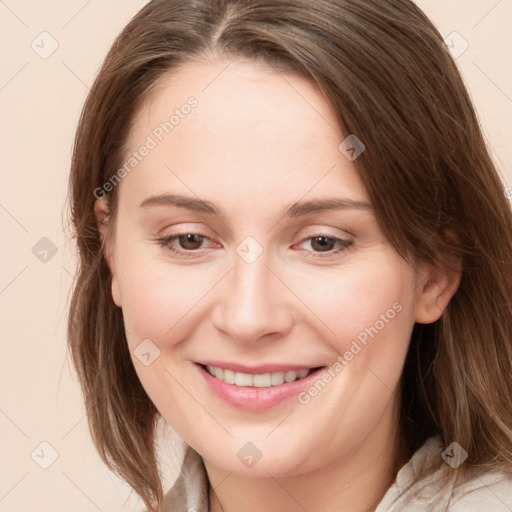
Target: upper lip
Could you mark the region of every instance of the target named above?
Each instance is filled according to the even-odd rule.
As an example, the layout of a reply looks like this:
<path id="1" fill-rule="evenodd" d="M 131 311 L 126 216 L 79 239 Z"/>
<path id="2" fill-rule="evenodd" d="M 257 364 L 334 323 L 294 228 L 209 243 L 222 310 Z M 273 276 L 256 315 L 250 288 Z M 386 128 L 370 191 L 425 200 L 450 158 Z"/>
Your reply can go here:
<path id="1" fill-rule="evenodd" d="M 305 369 L 311 369 L 318 368 L 318 365 L 314 366 L 290 364 L 265 364 L 250 366 L 232 362 L 217 361 L 211 360 L 196 361 L 199 365 L 211 366 L 229 370 L 236 372 L 255 375 L 268 373 L 292 371 L 299 371 Z"/>

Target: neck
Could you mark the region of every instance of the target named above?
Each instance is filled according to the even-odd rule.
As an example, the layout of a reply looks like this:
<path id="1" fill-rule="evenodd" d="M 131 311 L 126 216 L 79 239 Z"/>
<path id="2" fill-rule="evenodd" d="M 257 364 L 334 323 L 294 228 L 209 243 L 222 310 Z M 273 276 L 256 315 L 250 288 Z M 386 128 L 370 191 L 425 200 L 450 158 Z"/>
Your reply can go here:
<path id="1" fill-rule="evenodd" d="M 397 472 L 408 459 L 409 455 L 399 437 L 397 415 L 393 414 L 388 426 L 392 425 L 397 428 L 382 428 L 371 434 L 361 446 L 332 460 L 326 465 L 307 473 L 277 478 L 271 477 L 251 478 L 224 471 L 205 463 L 209 481 L 214 484 L 210 487 L 210 512 L 237 512 L 241 510 L 245 512 L 277 512 L 306 510 L 310 512 L 369 512 L 374 510 L 396 477 Z"/>

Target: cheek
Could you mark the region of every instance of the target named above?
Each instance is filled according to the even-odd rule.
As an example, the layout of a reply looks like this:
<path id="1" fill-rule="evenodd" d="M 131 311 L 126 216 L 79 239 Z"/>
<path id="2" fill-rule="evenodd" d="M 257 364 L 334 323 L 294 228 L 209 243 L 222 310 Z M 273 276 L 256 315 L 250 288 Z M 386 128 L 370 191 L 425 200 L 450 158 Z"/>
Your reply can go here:
<path id="1" fill-rule="evenodd" d="M 172 345 L 178 343 L 197 321 L 197 315 L 201 310 L 201 300 L 211 287 L 208 272 L 201 272 L 196 269 L 174 266 L 168 263 L 156 260 L 142 265 L 127 265 L 125 269 L 120 269 L 119 276 L 124 320 L 127 330 L 140 337 L 152 339 L 158 344 Z"/>
<path id="2" fill-rule="evenodd" d="M 325 333 L 325 338 L 339 355 L 350 349 L 354 340 L 358 341 L 361 346 L 366 346 L 373 338 L 399 338 L 408 341 L 408 335 L 413 323 L 414 295 L 414 277 L 411 269 L 402 259 L 396 258 L 393 253 L 385 253 L 379 258 L 375 258 L 375 262 L 359 265 L 353 265 L 311 273 L 303 279 L 295 279 L 295 288 L 310 312 L 308 316 L 318 331 Z"/>
<path id="3" fill-rule="evenodd" d="M 122 309 L 130 354 L 137 374 L 142 385 L 157 408 L 176 423 L 176 418 L 183 416 L 182 410 L 193 409 L 194 403 L 190 395 L 184 393 L 180 383 L 185 382 L 185 366 L 171 363 L 182 358 L 181 342 L 188 339 L 197 327 L 199 320 L 199 316 L 204 317 L 205 302 L 201 300 L 215 281 L 211 271 L 198 272 L 197 268 L 176 265 L 142 254 L 138 257 L 134 254 L 118 268 L 119 283 L 122 299 Z"/>

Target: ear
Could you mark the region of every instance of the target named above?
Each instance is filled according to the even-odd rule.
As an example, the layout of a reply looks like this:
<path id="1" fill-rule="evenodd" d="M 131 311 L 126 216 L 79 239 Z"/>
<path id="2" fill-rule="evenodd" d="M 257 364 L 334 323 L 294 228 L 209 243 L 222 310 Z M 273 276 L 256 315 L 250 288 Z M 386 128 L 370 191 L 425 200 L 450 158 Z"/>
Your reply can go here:
<path id="1" fill-rule="evenodd" d="M 416 296 L 415 315 L 415 321 L 419 323 L 426 324 L 434 322 L 440 318 L 460 284 L 462 273 L 462 261 L 456 260 L 454 270 L 445 270 L 438 266 L 432 264 L 428 265 L 423 265 L 423 269 L 419 278 L 419 288 Z"/>
<path id="2" fill-rule="evenodd" d="M 94 206 L 94 213 L 96 218 L 98 230 L 104 247 L 104 255 L 111 272 L 112 277 L 111 282 L 111 290 L 113 301 L 118 307 L 122 307 L 121 295 L 115 262 L 115 257 L 112 237 L 108 236 L 109 230 L 109 212 L 108 203 L 105 198 L 96 199 Z"/>

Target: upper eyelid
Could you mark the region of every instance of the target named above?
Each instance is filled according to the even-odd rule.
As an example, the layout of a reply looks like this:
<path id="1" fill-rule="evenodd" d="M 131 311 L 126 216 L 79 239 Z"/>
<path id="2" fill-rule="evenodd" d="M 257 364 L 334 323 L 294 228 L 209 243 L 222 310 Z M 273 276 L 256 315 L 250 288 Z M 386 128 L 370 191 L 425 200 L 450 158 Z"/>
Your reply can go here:
<path id="1" fill-rule="evenodd" d="M 313 227 L 309 226 L 305 229 L 312 230 L 312 234 L 307 236 L 313 237 L 318 236 L 327 236 L 335 238 L 344 238 L 344 234 L 336 234 L 328 233 L 328 230 L 336 230 L 344 232 L 347 235 L 353 238 L 358 238 L 358 236 L 350 231 L 337 227 L 318 224 Z M 181 228 L 175 233 L 168 234 L 168 237 L 192 233 L 195 234 L 200 234 L 210 239 L 212 238 L 205 233 L 208 231 L 212 231 L 211 228 L 203 229 L 191 227 L 189 230 L 186 226 L 185 228 Z M 303 228 L 299 229 L 292 228 L 294 231 L 299 232 L 303 230 Z M 213 237 L 218 237 L 217 233 L 213 232 Z M 232 234 L 230 230 L 228 241 Z M 167 237 L 167 235 L 163 235 L 163 237 Z M 188 223 L 184 222 L 185 226 Z M 303 239 L 308 237 L 305 236 Z"/>
<path id="2" fill-rule="evenodd" d="M 165 236 L 163 236 L 158 238 L 159 241 L 174 241 L 181 236 L 189 234 L 197 235 L 214 243 L 211 237 L 199 231 L 189 230 L 190 231 L 185 230 Z M 320 231 L 308 236 L 301 237 L 301 239 L 293 245 L 298 245 L 310 240 L 320 237 L 324 237 L 340 241 L 341 242 L 348 242 L 352 243 L 352 240 Z M 178 249 L 179 251 L 184 252 L 192 253 L 197 252 L 202 249 L 188 250 L 182 249 Z"/>
<path id="3" fill-rule="evenodd" d="M 342 204 L 347 203 L 345 207 L 317 208 L 312 207 L 316 202 L 322 204 L 326 201 L 313 201 L 301 206 L 298 215 L 290 215 L 289 221 L 291 225 L 282 229 L 295 229 L 301 225 L 308 225 L 329 226 L 334 229 L 340 229 L 356 239 L 355 234 L 340 228 L 336 228 L 333 224 L 342 223 L 353 223 L 356 218 L 358 225 L 362 218 L 365 225 L 368 219 L 371 223 L 374 216 L 373 209 L 369 204 L 360 201 L 340 200 Z M 213 224 L 226 233 L 228 239 L 234 238 L 235 231 L 224 221 L 222 216 L 199 209 L 172 206 L 171 210 L 176 208 L 179 212 L 170 216 L 176 220 L 184 214 L 192 220 L 183 219 L 179 224 Z M 149 227 L 153 222 L 153 208 L 157 213 L 161 209 L 165 210 L 167 196 L 163 196 L 162 203 L 158 203 L 158 197 L 150 198 L 157 202 L 148 204 L 148 216 L 144 217 L 147 221 Z M 285 219 L 281 218 L 275 223 L 271 223 L 266 231 L 267 234 Z M 161 211 L 157 218 L 161 219 L 160 214 L 165 213 Z M 169 219 L 168 213 L 164 216 Z M 163 216 L 160 221 L 164 222 Z M 337 202 L 333 198 L 332 202 Z"/>

